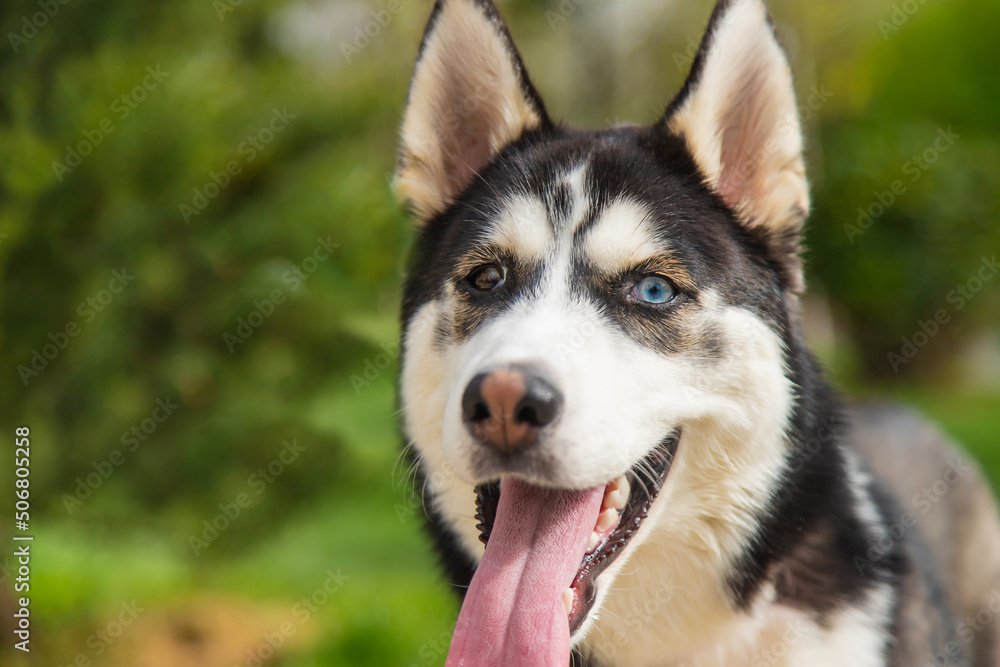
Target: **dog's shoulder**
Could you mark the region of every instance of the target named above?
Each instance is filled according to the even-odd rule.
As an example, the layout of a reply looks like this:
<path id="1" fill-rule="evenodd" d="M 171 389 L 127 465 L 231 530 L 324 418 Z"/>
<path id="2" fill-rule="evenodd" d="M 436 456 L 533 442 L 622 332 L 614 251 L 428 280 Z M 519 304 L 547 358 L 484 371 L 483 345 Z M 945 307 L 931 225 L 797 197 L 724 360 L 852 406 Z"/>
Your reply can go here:
<path id="1" fill-rule="evenodd" d="M 902 542 L 913 570 L 903 580 L 898 618 L 900 635 L 910 634 L 916 642 L 903 641 L 909 647 L 934 634 L 951 636 L 964 653 L 982 656 L 984 651 L 993 650 L 997 641 L 996 623 L 977 623 L 975 619 L 992 604 L 1000 608 L 1000 520 L 990 487 L 977 465 L 929 421 L 912 409 L 889 403 L 855 403 L 847 409 L 849 427 L 845 443 L 860 455 L 883 487 L 889 538 Z M 927 618 L 940 618 L 941 628 L 928 627 Z M 938 606 L 940 613 L 932 613 L 928 606 Z"/>

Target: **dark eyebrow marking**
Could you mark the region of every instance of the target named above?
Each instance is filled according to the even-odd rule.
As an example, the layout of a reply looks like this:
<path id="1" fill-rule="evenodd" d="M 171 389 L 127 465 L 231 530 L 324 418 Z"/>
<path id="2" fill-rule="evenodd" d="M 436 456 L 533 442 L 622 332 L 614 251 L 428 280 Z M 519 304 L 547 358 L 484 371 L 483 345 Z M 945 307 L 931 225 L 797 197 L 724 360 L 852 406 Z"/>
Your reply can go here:
<path id="1" fill-rule="evenodd" d="M 546 206 L 548 213 L 550 226 L 554 235 L 557 233 L 557 223 L 561 224 L 565 224 L 572 212 L 572 193 L 568 184 L 562 181 L 551 189 L 546 197 Z"/>

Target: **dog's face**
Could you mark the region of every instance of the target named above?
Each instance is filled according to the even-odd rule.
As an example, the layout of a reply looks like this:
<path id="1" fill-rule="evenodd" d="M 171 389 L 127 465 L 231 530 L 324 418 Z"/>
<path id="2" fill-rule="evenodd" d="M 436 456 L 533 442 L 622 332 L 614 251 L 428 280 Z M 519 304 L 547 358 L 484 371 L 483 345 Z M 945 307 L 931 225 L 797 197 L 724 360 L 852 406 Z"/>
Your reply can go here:
<path id="1" fill-rule="evenodd" d="M 753 526 L 752 512 L 767 499 L 784 454 L 780 436 L 794 399 L 781 341 L 789 336 L 789 307 L 801 285 L 797 237 L 808 205 L 799 127 L 788 68 L 760 0 L 720 2 L 686 87 L 655 126 L 576 131 L 552 125 L 493 6 L 479 0 L 439 1 L 425 34 L 409 97 L 397 185 L 418 219 L 419 233 L 404 296 L 404 358 L 401 389 L 407 434 L 417 454 L 434 507 L 472 561 L 483 560 L 466 600 L 453 648 L 454 660 L 484 665 L 545 647 L 538 660 L 559 659 L 571 632 L 577 641 L 589 632 L 603 607 L 615 614 L 615 581 L 628 557 L 665 530 L 679 541 L 715 541 L 720 571 Z M 557 625 L 542 642 L 529 631 L 519 645 L 517 627 Z M 535 596 L 522 591 L 529 574 L 546 582 Z M 503 626 L 493 640 L 479 628 L 487 617 Z M 510 577 L 509 560 L 524 557 L 524 576 Z M 556 612 L 550 610 L 548 580 L 556 592 Z M 479 538 L 489 538 L 485 557 Z"/>
<path id="2" fill-rule="evenodd" d="M 441 404 L 422 406 L 411 417 L 441 423 L 443 454 L 455 473 L 466 482 L 479 482 L 514 473 L 535 484 L 584 490 L 623 474 L 684 424 L 729 411 L 755 370 L 749 345 L 761 336 L 763 322 L 781 326 L 783 308 L 780 276 L 758 255 L 760 249 L 701 183 L 680 142 L 660 129 L 623 128 L 601 132 L 554 131 L 547 136 L 510 147 L 425 234 L 407 294 L 423 301 L 408 336 L 403 392 L 409 414 L 410 398 L 432 390 Z M 531 446 L 495 443 L 471 427 L 463 400 L 474 379 L 500 369 L 515 369 L 526 378 L 544 381 L 557 404 L 551 420 L 530 429 Z M 418 369 L 433 358 L 434 379 Z"/>

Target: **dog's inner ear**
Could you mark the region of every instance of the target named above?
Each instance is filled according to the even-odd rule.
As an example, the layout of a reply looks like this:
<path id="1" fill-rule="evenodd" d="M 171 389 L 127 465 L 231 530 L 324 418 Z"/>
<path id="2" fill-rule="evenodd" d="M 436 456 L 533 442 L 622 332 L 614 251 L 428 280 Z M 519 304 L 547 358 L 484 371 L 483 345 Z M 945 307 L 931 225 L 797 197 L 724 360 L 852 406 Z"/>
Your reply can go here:
<path id="1" fill-rule="evenodd" d="M 419 221 L 424 222 L 442 212 L 500 150 L 527 130 L 548 124 L 543 104 L 532 86 L 506 28 L 492 3 L 487 0 L 438 0 L 426 29 L 411 84 L 402 130 L 402 143 L 396 177 L 396 194 L 412 208 Z"/>
<path id="2" fill-rule="evenodd" d="M 808 188 L 805 176 L 801 131 L 790 68 L 778 42 L 763 0 L 721 0 L 716 8 L 686 84 L 676 100 L 670 105 L 662 122 L 672 133 L 682 136 L 708 184 L 735 213 L 743 225 L 763 232 L 787 286 L 798 292 L 804 287 L 798 241 L 809 203 Z"/>

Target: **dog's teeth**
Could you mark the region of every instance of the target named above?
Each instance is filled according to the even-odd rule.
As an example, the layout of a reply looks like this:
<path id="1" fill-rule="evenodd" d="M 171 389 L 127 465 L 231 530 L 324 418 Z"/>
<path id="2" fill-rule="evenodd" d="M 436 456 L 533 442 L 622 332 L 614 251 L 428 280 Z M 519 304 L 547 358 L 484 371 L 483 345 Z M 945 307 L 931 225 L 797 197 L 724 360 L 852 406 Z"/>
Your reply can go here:
<path id="1" fill-rule="evenodd" d="M 590 536 L 586 553 L 592 553 L 596 548 L 599 544 L 601 540 L 601 535 L 597 531 L 593 531 Z"/>
<path id="2" fill-rule="evenodd" d="M 575 595 L 572 588 L 568 588 L 563 591 L 563 600 L 567 615 L 572 614 L 575 597 Z"/>
<path id="3" fill-rule="evenodd" d="M 619 515 L 617 510 L 613 508 L 608 508 L 600 513 L 597 521 L 596 532 L 605 533 L 613 529 L 617 524 L 619 520 Z"/>
<path id="4" fill-rule="evenodd" d="M 628 480 L 626 475 L 622 475 L 616 480 L 619 490 L 626 502 L 630 495 L 630 484 Z"/>
<path id="5" fill-rule="evenodd" d="M 620 510 L 624 508 L 628 501 L 630 490 L 630 486 L 627 479 L 624 475 L 608 484 L 604 500 L 604 506 Z"/>

